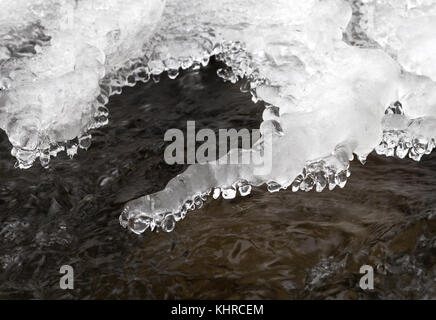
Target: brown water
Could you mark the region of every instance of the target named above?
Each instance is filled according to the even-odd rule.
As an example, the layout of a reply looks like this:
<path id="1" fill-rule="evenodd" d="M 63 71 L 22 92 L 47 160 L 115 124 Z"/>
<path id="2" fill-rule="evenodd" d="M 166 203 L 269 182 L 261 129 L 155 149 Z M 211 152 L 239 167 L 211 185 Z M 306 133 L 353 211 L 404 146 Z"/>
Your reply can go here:
<path id="1" fill-rule="evenodd" d="M 272 194 L 262 189 L 255 189 L 249 197 L 210 201 L 200 210 L 194 211 L 178 223 L 172 233 L 147 233 L 137 236 L 120 227 L 118 217 L 122 206 L 127 200 L 162 189 L 168 180 L 182 170 L 183 166 L 167 166 L 163 160 L 163 134 L 167 128 L 185 128 L 187 120 L 196 120 L 197 128 L 258 128 L 263 108 L 261 104 L 253 104 L 248 94 L 241 93 L 237 85 L 225 84 L 215 76 L 217 65 L 213 64 L 205 70 L 187 72 L 175 80 L 163 79 L 157 84 L 151 83 L 126 89 L 122 95 L 114 97 L 110 103 L 110 125 L 93 132 L 93 144 L 87 152 L 82 151 L 72 160 L 61 154 L 52 161 L 50 169 L 46 170 L 37 165 L 28 170 L 14 169 L 9 143 L 3 132 L 0 137 L 0 298 L 58 298 L 225 299 L 266 298 L 270 299 L 359 298 L 436 298 L 436 155 L 425 156 L 420 163 L 371 155 L 364 167 L 359 162 L 352 162 L 351 175 L 345 188 L 320 193 L 283 191 Z M 59 267 L 65 264 L 73 266 L 75 273 L 75 289 L 70 291 L 59 289 Z M 359 287 L 359 269 L 365 263 L 375 268 L 375 290 L 365 291 Z"/>

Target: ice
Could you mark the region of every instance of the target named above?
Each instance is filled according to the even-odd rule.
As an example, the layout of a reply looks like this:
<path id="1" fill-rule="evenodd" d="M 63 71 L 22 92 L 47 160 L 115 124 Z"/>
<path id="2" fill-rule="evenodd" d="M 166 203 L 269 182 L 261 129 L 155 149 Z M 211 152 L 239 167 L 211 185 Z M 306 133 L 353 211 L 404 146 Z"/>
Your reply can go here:
<path id="1" fill-rule="evenodd" d="M 254 101 L 263 100 L 267 105 L 260 128 L 264 138 L 269 135 L 272 152 L 272 172 L 258 176 L 250 166 L 208 164 L 206 168 L 196 164 L 171 181 L 165 189 L 157 193 L 129 202 L 122 218 L 128 221 L 141 217 L 165 216 L 184 207 L 184 201 L 212 189 L 215 199 L 221 190 L 224 198 L 234 198 L 237 181 L 247 181 L 249 185 L 257 186 L 266 183 L 270 192 L 286 189 L 320 192 L 326 188 L 344 187 L 350 174 L 348 167 L 355 154 L 363 163 L 368 155 L 381 141 L 390 140 L 386 154 L 403 156 L 404 150 L 393 143 L 404 143 L 404 139 L 388 139 L 387 132 L 393 137 L 402 134 L 411 140 L 409 156 L 416 160 L 431 149 L 434 134 L 435 90 L 431 70 L 436 64 L 430 61 L 436 52 L 432 44 L 432 14 L 435 3 L 415 4 L 414 10 L 420 10 L 420 16 L 428 16 L 416 23 L 412 31 L 397 25 L 400 39 L 404 39 L 404 45 L 395 49 L 382 42 L 378 36 L 368 31 L 367 20 L 371 14 L 377 14 L 380 6 L 396 6 L 395 1 L 371 3 L 335 1 L 312 1 L 274 2 L 266 7 L 258 2 L 233 3 L 223 2 L 222 8 L 232 8 L 231 20 L 220 22 L 227 16 L 221 11 L 213 11 L 213 5 L 202 6 L 201 17 L 190 11 L 188 17 L 195 17 L 193 24 L 197 26 L 207 20 L 207 26 L 214 30 L 211 41 L 220 43 L 214 46 L 214 53 L 229 67 L 218 72 L 218 76 L 234 83 L 243 77 L 247 78 Z M 402 120 L 394 124 L 386 113 L 396 113 L 399 109 L 403 113 Z M 171 56 L 182 61 L 174 42 L 160 47 L 171 47 Z M 410 49 L 406 43 L 409 38 L 418 39 L 414 43 L 425 49 L 423 54 L 418 48 Z M 169 199 L 175 192 L 181 195 L 175 202 Z M 251 9 L 246 11 L 238 10 L 241 5 Z M 396 13 L 388 10 L 383 14 L 391 16 Z M 174 34 L 164 29 L 161 34 Z M 360 25 L 349 26 L 349 21 Z M 394 105 L 399 100 L 402 104 Z"/>
<path id="2" fill-rule="evenodd" d="M 427 76 L 433 80 L 436 80 L 436 58 L 434 54 L 436 50 L 436 35 L 434 31 L 436 27 L 436 6 L 434 0 L 362 0 L 362 10 L 363 16 L 361 20 L 362 27 L 369 37 L 373 39 L 398 61 L 405 70 L 420 75 Z"/>
<path id="3" fill-rule="evenodd" d="M 0 99 L 0 127 L 7 133 L 20 167 L 25 168 L 31 166 L 36 157 L 52 147 L 86 134 L 88 129 L 105 123 L 107 119 L 101 117 L 104 110 L 99 97 L 101 91 L 100 82 L 104 77 L 109 79 L 118 78 L 113 76 L 127 61 L 134 58 L 143 57 L 143 47 L 160 17 L 164 2 L 160 0 L 150 0 L 143 2 L 132 0 L 120 0 L 106 1 L 102 0 L 84 1 L 62 0 L 14 1 L 0 0 L 0 84 L 2 88 Z"/>
<path id="4" fill-rule="evenodd" d="M 255 165 L 220 164 L 216 162 L 192 165 L 183 173 L 171 180 L 163 191 L 128 202 L 120 218 L 121 224 L 137 233 L 161 227 L 168 231 L 191 210 L 202 206 L 207 197 L 233 199 L 237 194 L 248 195 L 252 186 L 266 185 L 270 192 L 286 189 L 321 192 L 327 188 L 344 187 L 350 174 L 349 163 L 356 156 L 362 163 L 373 149 L 384 155 L 420 159 L 434 148 L 436 112 L 436 0 L 285 0 L 265 1 L 255 0 L 79 1 L 20 1 L 0 12 L 0 67 L 1 74 L 0 125 L 6 132 L 14 147 L 12 151 L 22 168 L 29 167 L 38 157 L 44 166 L 62 149 L 72 156 L 81 148 L 88 149 L 91 139 L 87 129 L 106 124 L 109 111 L 104 107 L 111 95 L 120 93 L 123 86 L 132 86 L 138 81 L 158 80 L 165 70 L 170 78 L 178 77 L 179 70 L 207 65 L 212 54 L 227 66 L 217 71 L 217 76 L 233 83 L 243 80 L 241 90 L 251 93 L 253 101 L 263 100 L 266 105 L 260 130 L 263 135 L 253 149 L 242 151 L 258 157 L 271 149 L 272 157 L 263 161 L 273 170 L 259 171 Z M 3 8 L 7 1 L 0 0 Z"/>

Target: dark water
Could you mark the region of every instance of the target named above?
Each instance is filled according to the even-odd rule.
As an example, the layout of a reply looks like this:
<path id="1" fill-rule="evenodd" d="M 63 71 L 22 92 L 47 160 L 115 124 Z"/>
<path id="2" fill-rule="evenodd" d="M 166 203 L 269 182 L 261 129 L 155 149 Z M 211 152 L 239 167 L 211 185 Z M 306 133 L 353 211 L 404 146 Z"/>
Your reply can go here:
<path id="1" fill-rule="evenodd" d="M 14 169 L 9 143 L 4 133 L 0 135 L 0 298 L 193 298 L 208 299 L 267 298 L 271 299 L 356 298 L 436 298 L 436 155 L 427 156 L 420 162 L 370 156 L 365 167 L 356 162 L 352 163 L 352 174 L 345 188 L 319 193 L 294 193 L 287 191 L 272 194 L 257 188 L 249 197 L 208 202 L 202 209 L 191 213 L 178 223 L 172 233 L 146 233 L 140 237 L 121 228 L 117 220 L 123 203 L 133 198 L 162 189 L 168 180 L 182 170 L 183 166 L 167 166 L 163 160 L 163 134 L 167 128 L 184 128 L 187 120 L 197 120 L 197 127 L 222 128 L 258 128 L 263 105 L 252 103 L 249 96 L 240 92 L 238 86 L 224 83 L 215 76 L 216 64 L 205 70 L 185 73 L 176 80 L 163 79 L 157 84 L 151 83 L 125 89 L 123 95 L 114 97 L 108 106 L 111 112 L 110 125 L 93 132 L 93 144 L 87 152 L 82 151 L 72 160 L 60 154 L 46 171 L 37 165 L 28 170 Z M 375 290 L 363 291 L 359 286 L 359 269 L 365 263 L 375 268 Z M 75 289 L 70 291 L 59 289 L 59 267 L 65 264 L 73 266 L 75 273 Z"/>

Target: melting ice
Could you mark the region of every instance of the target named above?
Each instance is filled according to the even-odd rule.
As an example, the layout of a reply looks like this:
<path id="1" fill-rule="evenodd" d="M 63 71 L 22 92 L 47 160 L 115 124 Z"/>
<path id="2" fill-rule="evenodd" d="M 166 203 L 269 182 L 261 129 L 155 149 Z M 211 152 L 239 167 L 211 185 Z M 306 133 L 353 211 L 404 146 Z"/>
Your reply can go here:
<path id="1" fill-rule="evenodd" d="M 91 141 L 87 130 L 106 124 L 108 111 L 105 106 L 110 95 L 121 93 L 122 87 L 155 78 L 166 70 L 171 78 L 177 77 L 179 70 L 206 65 L 213 54 L 228 66 L 218 71 L 218 76 L 234 83 L 245 78 L 244 90 L 250 90 L 254 101 L 263 100 L 266 104 L 260 129 L 263 135 L 258 144 L 246 152 L 259 153 L 267 146 L 272 149 L 271 172 L 258 173 L 251 165 L 195 164 L 170 181 L 164 190 L 128 202 L 120 218 L 120 223 L 137 233 L 160 227 L 169 232 L 190 210 L 201 206 L 208 196 L 230 198 L 249 194 L 252 186 L 266 184 L 271 192 L 289 188 L 293 191 L 344 187 L 349 175 L 349 163 L 355 156 L 363 162 L 372 150 L 388 156 L 409 157 L 417 161 L 435 147 L 436 74 L 436 0 L 277 0 L 273 1 L 243 0 L 148 0 L 74 1 L 62 0 L 14 1 L 1 0 L 0 26 L 0 127 L 7 133 L 20 168 L 28 168 L 38 158 L 45 167 L 57 152 L 64 150 L 72 156 L 78 147 L 86 149 Z"/>

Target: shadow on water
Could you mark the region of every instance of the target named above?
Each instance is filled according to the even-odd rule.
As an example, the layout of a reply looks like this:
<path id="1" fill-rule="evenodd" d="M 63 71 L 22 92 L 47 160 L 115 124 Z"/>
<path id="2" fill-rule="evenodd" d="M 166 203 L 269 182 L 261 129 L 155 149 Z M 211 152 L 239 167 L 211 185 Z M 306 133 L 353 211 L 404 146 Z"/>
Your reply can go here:
<path id="1" fill-rule="evenodd" d="M 169 166 L 163 161 L 164 133 L 168 128 L 185 128 L 187 120 L 195 120 L 197 128 L 258 128 L 263 109 L 261 104 L 252 104 L 249 95 L 240 92 L 238 86 L 224 83 L 216 77 L 217 64 L 213 63 L 204 70 L 186 72 L 174 81 L 164 78 L 158 84 L 148 83 L 125 89 L 122 95 L 113 97 L 110 102 L 110 125 L 92 132 L 93 142 L 88 152 L 81 151 L 72 161 L 63 154 L 54 159 L 47 171 L 37 165 L 28 170 L 14 170 L 9 141 L 3 132 L 0 136 L 0 298 L 269 298 L 273 299 L 312 298 L 436 298 L 436 203 L 435 192 L 436 157 L 433 153 L 419 162 L 370 156 L 365 167 L 354 161 L 346 188 L 318 193 L 294 193 L 287 191 L 271 194 L 262 189 L 255 189 L 249 197 L 208 202 L 202 209 L 191 213 L 170 233 L 147 233 L 137 236 L 120 227 L 118 217 L 122 206 L 127 200 L 162 189 L 170 178 L 183 170 L 184 166 Z M 359 269 L 364 263 L 375 267 L 375 290 L 363 291 L 359 286 Z M 59 289 L 59 267 L 65 264 L 73 266 L 75 274 L 75 287 L 72 291 Z"/>

